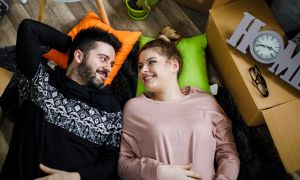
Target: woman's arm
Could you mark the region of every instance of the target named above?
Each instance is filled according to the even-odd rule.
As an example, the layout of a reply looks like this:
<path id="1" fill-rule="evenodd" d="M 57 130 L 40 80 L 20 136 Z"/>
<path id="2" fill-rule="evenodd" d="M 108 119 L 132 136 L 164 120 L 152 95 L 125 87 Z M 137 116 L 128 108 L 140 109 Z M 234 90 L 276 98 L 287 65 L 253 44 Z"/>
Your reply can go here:
<path id="1" fill-rule="evenodd" d="M 232 133 L 231 121 L 227 118 L 226 117 L 226 116 L 221 115 L 217 117 L 215 135 L 217 143 L 216 146 L 216 152 L 217 170 L 215 180 L 227 179 L 233 180 L 237 179 L 239 173 L 240 163 L 237 152 L 236 147 Z"/>
<path id="2" fill-rule="evenodd" d="M 17 34 L 16 51 L 16 57 L 17 65 L 22 74 L 26 76 L 27 78 L 31 79 L 36 73 L 41 60 L 42 54 L 40 46 L 47 46 L 58 50 L 62 52 L 66 52 L 69 48 L 72 42 L 71 37 L 57 30 L 52 27 L 42 23 L 28 19 L 24 19 L 19 26 Z"/>
<path id="3" fill-rule="evenodd" d="M 192 164 L 182 165 L 166 165 L 159 161 L 154 159 L 145 157 L 139 158 L 135 154 L 133 149 L 138 149 L 137 144 L 133 140 L 133 139 L 123 133 L 123 136 L 121 144 L 121 149 L 119 158 L 118 167 L 119 174 L 122 180 L 139 180 L 143 179 L 148 180 L 168 180 L 170 179 L 175 180 L 188 179 L 188 178 L 197 180 L 198 179 L 202 179 L 198 173 L 191 171 Z"/>
<path id="4" fill-rule="evenodd" d="M 130 99 L 126 104 L 123 111 L 123 124 L 120 149 L 118 164 L 118 171 L 120 176 L 122 180 L 139 180 L 146 179 L 157 180 L 157 167 L 162 163 L 157 160 L 147 157 L 143 157 L 141 150 L 142 149 L 141 145 L 137 140 L 138 137 L 143 139 L 143 141 L 147 141 L 144 136 L 139 133 L 144 131 L 143 129 L 148 127 L 140 127 L 139 124 L 140 124 L 135 115 L 137 113 L 137 107 L 140 107 L 139 103 L 134 99 Z"/>
<path id="5" fill-rule="evenodd" d="M 134 140 L 134 139 L 129 136 L 127 132 L 123 129 L 121 144 L 120 152 L 119 156 L 118 167 L 119 176 L 120 176 L 122 180 L 137 180 L 146 179 L 157 180 L 157 170 L 158 166 L 162 164 L 162 163 L 154 159 L 143 157 L 139 158 L 134 151 L 134 150 L 138 151 L 139 148 L 137 143 Z"/>

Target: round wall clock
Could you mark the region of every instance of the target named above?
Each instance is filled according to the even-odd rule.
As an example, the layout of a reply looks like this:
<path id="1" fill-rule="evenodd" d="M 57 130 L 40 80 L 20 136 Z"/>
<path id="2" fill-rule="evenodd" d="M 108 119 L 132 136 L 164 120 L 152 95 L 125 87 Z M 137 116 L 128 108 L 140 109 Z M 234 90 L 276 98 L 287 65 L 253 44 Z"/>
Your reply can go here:
<path id="1" fill-rule="evenodd" d="M 256 37 L 253 42 L 254 43 L 250 44 L 250 50 L 253 57 L 258 61 L 264 63 L 272 63 L 273 61 L 279 54 L 283 48 L 283 41 L 280 35 L 277 33 L 273 31 L 261 31 Z"/>

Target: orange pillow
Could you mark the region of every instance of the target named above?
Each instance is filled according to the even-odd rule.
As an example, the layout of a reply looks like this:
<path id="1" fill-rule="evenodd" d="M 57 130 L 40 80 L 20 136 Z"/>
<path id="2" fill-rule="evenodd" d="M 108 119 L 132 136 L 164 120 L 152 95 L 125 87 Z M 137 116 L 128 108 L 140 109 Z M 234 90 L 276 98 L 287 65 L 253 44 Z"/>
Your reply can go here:
<path id="1" fill-rule="evenodd" d="M 141 34 L 141 32 L 137 32 L 123 31 L 116 30 L 109 26 L 103 23 L 99 17 L 93 12 L 89 12 L 68 34 L 73 39 L 80 30 L 86 29 L 90 27 L 96 27 L 113 34 L 122 44 L 122 45 L 118 52 L 117 52 L 112 70 L 109 74 L 105 82 L 106 85 L 111 83 L 113 79 L 116 75 L 130 52 L 133 46 L 137 41 L 139 38 Z M 68 56 L 69 55 L 65 54 L 53 49 L 52 48 L 49 52 L 43 55 L 44 58 L 54 61 L 57 65 L 65 69 L 67 68 Z"/>

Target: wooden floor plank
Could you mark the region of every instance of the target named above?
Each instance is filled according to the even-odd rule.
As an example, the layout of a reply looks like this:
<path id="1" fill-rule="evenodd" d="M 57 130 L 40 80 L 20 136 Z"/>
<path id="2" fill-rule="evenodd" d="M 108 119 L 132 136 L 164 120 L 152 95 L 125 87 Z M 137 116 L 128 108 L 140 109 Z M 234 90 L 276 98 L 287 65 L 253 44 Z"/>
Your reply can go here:
<path id="1" fill-rule="evenodd" d="M 93 11 L 95 12 L 96 10 L 94 6 L 88 1 L 79 1 L 81 2 L 67 3 L 66 4 L 72 13 L 76 20 L 78 20 L 78 21 L 84 17 L 87 13 L 88 12 Z"/>
<path id="2" fill-rule="evenodd" d="M 2 47 L 14 44 L 16 43 L 16 29 L 8 17 L 8 16 L 5 15 L 4 18 L 3 16 L 0 23 L 2 23 L 4 24 L 0 26 L 0 32 L 1 36 L 0 47 Z"/>
<path id="3" fill-rule="evenodd" d="M 20 3 L 19 2 L 15 2 L 15 4 L 18 4 L 23 6 L 26 10 L 29 15 L 30 15 L 31 19 L 37 20 L 38 19 L 39 7 L 39 1 L 41 0 L 34 0 L 33 2 L 33 0 L 29 3 L 27 3 L 23 5 Z"/>
<path id="4" fill-rule="evenodd" d="M 13 2 L 15 3 L 11 3 L 9 11 L 7 14 L 7 15 L 14 26 L 16 30 L 17 29 L 21 21 L 26 18 L 32 18 L 25 8 L 24 7 L 23 5 L 17 2 Z"/>
<path id="5" fill-rule="evenodd" d="M 117 9 L 117 13 L 112 14 L 109 16 L 108 17 L 112 27 L 116 28 L 114 29 L 129 30 L 140 30 L 136 27 L 135 27 L 133 22 L 129 18 L 127 14 L 127 9 L 126 11 L 125 3 L 122 1 L 111 1 L 110 4 L 116 11 Z"/>
<path id="6" fill-rule="evenodd" d="M 181 5 L 180 7 L 182 10 L 189 18 L 195 25 L 200 31 L 202 34 L 205 30 L 205 27 L 207 22 L 208 16 L 208 14 L 199 13 L 198 11 L 192 9 L 185 6 L 183 6 Z"/>
<path id="7" fill-rule="evenodd" d="M 2 132 L 3 136 L 7 143 L 8 141 L 8 144 L 11 140 L 11 136 L 13 129 L 13 123 L 7 119 L 5 119 L 4 123 L 1 125 L 0 130 Z"/>
<path id="8" fill-rule="evenodd" d="M 50 1 L 49 2 L 47 5 L 47 10 L 48 14 L 45 15 L 45 22 L 47 22 L 51 20 L 51 23 L 48 23 L 51 25 L 65 33 L 69 31 L 79 20 L 77 20 L 71 11 L 66 4 L 67 3 L 63 3 Z M 52 18 L 55 17 L 57 18 Z"/>
<path id="9" fill-rule="evenodd" d="M 2 167 L 8 151 L 8 144 L 5 138 L 4 137 L 2 132 L 0 130 L 0 170 Z"/>
<path id="10" fill-rule="evenodd" d="M 104 7 L 106 12 L 108 17 L 109 17 L 114 14 L 118 12 L 118 8 L 117 10 L 116 6 L 111 6 L 111 3 L 115 1 L 122 2 L 124 1 L 122 0 L 105 0 L 103 1 Z M 95 0 L 89 0 L 97 11 L 98 12 L 97 6 Z M 99 13 L 98 14 L 99 16 Z"/>
<path id="11" fill-rule="evenodd" d="M 160 7 L 162 13 L 167 17 L 172 24 L 171 25 L 181 34 L 185 37 L 194 36 L 192 35 L 198 34 L 201 32 L 189 18 L 180 8 L 178 4 L 173 1 L 170 1 L 166 0 L 164 1 L 160 1 L 159 5 L 159 9 Z"/>

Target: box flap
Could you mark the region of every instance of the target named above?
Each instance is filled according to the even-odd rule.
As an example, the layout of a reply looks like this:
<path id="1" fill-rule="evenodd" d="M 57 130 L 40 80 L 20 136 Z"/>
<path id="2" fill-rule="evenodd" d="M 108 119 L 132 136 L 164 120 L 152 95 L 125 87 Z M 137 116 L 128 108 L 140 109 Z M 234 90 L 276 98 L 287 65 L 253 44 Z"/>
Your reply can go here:
<path id="1" fill-rule="evenodd" d="M 276 107 L 263 111 L 263 115 L 275 145 L 283 163 L 287 171 L 292 172 L 300 170 L 300 132 L 299 134 L 300 128 L 300 100 L 299 99 L 292 101 Z"/>

